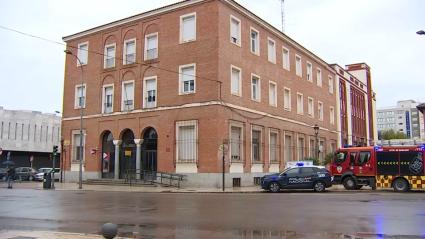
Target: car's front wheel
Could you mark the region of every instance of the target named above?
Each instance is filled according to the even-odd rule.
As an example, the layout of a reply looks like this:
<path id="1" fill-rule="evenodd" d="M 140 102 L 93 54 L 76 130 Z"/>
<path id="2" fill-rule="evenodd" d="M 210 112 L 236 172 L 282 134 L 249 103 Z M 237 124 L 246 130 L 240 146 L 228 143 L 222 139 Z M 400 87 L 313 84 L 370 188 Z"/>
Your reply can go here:
<path id="1" fill-rule="evenodd" d="M 393 185 L 394 191 L 399 192 L 405 192 L 409 190 L 409 186 L 408 182 L 404 179 L 403 178 L 400 178 L 396 179 L 393 183 Z"/>
<path id="2" fill-rule="evenodd" d="M 270 191 L 274 193 L 276 193 L 280 191 L 280 187 L 278 183 L 276 182 L 271 182 L 269 186 L 269 191 Z"/>
<path id="3" fill-rule="evenodd" d="M 314 191 L 319 192 L 324 192 L 326 187 L 324 183 L 322 181 L 318 181 L 314 183 L 313 187 Z"/>
<path id="4" fill-rule="evenodd" d="M 352 190 L 356 189 L 357 185 L 355 180 L 353 179 L 355 178 L 353 178 L 349 176 L 350 177 L 346 177 L 343 181 L 343 185 L 346 190 Z"/>

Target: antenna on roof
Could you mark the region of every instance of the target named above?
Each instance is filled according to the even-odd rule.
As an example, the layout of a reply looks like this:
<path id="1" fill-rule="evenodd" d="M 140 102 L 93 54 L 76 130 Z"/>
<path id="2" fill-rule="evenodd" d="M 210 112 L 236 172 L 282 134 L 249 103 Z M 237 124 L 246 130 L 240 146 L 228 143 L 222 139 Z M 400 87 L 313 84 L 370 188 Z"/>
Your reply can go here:
<path id="1" fill-rule="evenodd" d="M 285 32 L 285 20 L 284 5 L 284 0 L 281 0 L 281 25 L 282 23 L 281 27 L 282 27 L 281 31 L 284 32 Z"/>

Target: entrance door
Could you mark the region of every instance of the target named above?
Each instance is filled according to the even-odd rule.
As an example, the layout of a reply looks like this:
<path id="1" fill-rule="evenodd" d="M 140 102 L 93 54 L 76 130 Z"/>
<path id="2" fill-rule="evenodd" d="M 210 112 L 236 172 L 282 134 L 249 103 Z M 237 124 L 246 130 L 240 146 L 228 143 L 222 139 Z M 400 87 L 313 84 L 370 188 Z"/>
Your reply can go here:
<path id="1" fill-rule="evenodd" d="M 157 133 L 155 129 L 150 127 L 146 129 L 143 135 L 142 153 L 142 157 L 141 168 L 142 172 L 156 172 L 157 170 Z"/>
<path id="2" fill-rule="evenodd" d="M 134 142 L 134 135 L 132 131 L 130 130 L 126 130 L 123 135 L 122 138 L 122 143 L 120 153 L 120 155 L 121 153 L 119 166 L 120 170 L 119 174 L 119 178 L 123 179 L 127 177 L 127 175 L 135 175 L 136 165 L 136 146 Z"/>

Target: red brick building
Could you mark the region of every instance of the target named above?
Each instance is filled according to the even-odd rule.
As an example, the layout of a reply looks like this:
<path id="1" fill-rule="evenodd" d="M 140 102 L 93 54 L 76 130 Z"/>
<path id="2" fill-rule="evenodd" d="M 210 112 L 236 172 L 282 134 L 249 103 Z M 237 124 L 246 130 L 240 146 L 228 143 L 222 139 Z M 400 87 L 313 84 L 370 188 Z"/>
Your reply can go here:
<path id="1" fill-rule="evenodd" d="M 78 151 L 84 150 L 84 178 L 121 178 L 127 170 L 148 170 L 183 173 L 189 175 L 186 185 L 221 186 L 222 159 L 222 143 L 225 149 L 227 185 L 231 186 L 234 179 L 244 185 L 253 184 L 253 178 L 284 169 L 285 162 L 303 159 L 315 155 L 320 148 L 320 158 L 337 147 L 338 140 L 337 115 L 338 79 L 333 68 L 317 56 L 234 1 L 228 0 L 188 0 L 83 31 L 63 38 L 73 55 L 67 55 L 65 72 L 62 135 L 64 142 L 64 157 L 68 180 L 75 180 L 78 173 Z M 84 147 L 79 147 L 80 110 L 81 106 L 83 110 Z M 320 127 L 317 144 L 313 128 L 316 124 Z M 359 128 L 359 134 L 364 134 L 364 128 Z M 73 56 L 78 56 L 81 63 Z"/>

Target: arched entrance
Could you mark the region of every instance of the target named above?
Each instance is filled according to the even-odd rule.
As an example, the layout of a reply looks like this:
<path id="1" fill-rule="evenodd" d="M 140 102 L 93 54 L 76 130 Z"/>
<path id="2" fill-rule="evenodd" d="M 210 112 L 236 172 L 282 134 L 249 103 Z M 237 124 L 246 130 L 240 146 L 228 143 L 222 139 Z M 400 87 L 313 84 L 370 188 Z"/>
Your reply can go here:
<path id="1" fill-rule="evenodd" d="M 120 150 L 119 174 L 119 178 L 125 178 L 126 173 L 134 173 L 136 169 L 136 146 L 134 142 L 134 135 L 132 131 L 128 129 L 126 129 L 121 135 L 122 142 Z"/>
<path id="2" fill-rule="evenodd" d="M 107 131 L 103 133 L 102 140 L 102 144 L 101 165 L 101 172 L 102 178 L 114 178 L 115 160 L 115 147 L 113 143 L 113 136 L 111 132 Z"/>
<path id="3" fill-rule="evenodd" d="M 151 127 L 149 127 L 144 130 L 143 135 L 143 142 L 141 146 L 142 156 L 141 161 L 141 169 L 144 171 L 157 171 L 157 137 L 158 139 L 157 133 L 155 129 Z"/>

